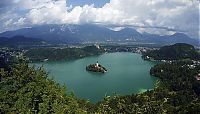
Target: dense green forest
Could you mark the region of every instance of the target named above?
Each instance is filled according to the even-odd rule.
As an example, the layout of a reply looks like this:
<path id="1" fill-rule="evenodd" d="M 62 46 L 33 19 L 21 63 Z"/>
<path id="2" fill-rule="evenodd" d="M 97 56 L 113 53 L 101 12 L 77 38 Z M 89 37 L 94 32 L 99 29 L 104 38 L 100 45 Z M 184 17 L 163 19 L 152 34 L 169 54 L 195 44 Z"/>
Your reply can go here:
<path id="1" fill-rule="evenodd" d="M 69 60 L 81 58 L 89 56 L 97 55 L 101 55 L 100 54 L 104 53 L 104 50 L 100 48 L 99 50 L 96 46 L 85 46 L 87 47 L 79 48 L 37 48 L 28 50 L 25 54 L 26 57 L 28 57 L 30 61 L 35 62 L 40 62 L 45 60 L 45 59 L 49 61 L 65 60 Z"/>
<path id="2" fill-rule="evenodd" d="M 15 64 L 11 69 L 11 71 L 7 71 L 1 70 L 0 74 L 1 78 L 0 89 L 0 112 L 5 114 L 10 113 L 43 113 L 78 113 L 85 112 L 79 106 L 78 102 L 74 96 L 72 95 L 67 95 L 66 92 L 66 88 L 59 85 L 52 80 L 48 79 L 47 78 L 47 74 L 42 68 L 38 68 L 36 69 L 33 67 L 29 67 L 27 63 L 28 62 L 20 62 L 19 64 Z"/>
<path id="3" fill-rule="evenodd" d="M 188 44 L 182 43 L 178 43 L 173 45 L 168 46 L 164 46 L 162 47 L 158 50 L 149 51 L 143 54 L 143 58 L 147 59 L 162 60 L 176 60 L 185 59 L 200 60 L 200 53 L 199 53 L 195 50 L 194 46 Z"/>
<path id="4" fill-rule="evenodd" d="M 1 78 L 0 87 L 0 112 L 4 114 L 11 113 L 60 113 L 58 114 L 66 113 L 70 114 L 90 113 L 105 114 L 120 113 L 124 114 L 133 113 L 152 114 L 159 113 L 198 113 L 200 109 L 200 82 L 196 80 L 195 76 L 199 73 L 200 69 L 200 65 L 196 63 L 196 67 L 191 68 L 187 66 L 194 64 L 192 61 L 179 61 L 171 63 L 161 63 L 157 65 L 150 70 L 152 75 L 160 78 L 160 82 L 156 83 L 155 89 L 147 91 L 143 93 L 134 95 L 121 96 L 117 95 L 112 97 L 106 96 L 103 100 L 96 104 L 93 104 L 88 101 L 79 99 L 74 96 L 73 93 L 66 93 L 66 87 L 58 84 L 54 81 L 47 78 L 48 74 L 44 70 L 43 68 L 39 68 L 29 67 L 26 61 L 22 60 L 12 66 L 10 71 L 5 71 L 2 69 L 0 73 Z"/>

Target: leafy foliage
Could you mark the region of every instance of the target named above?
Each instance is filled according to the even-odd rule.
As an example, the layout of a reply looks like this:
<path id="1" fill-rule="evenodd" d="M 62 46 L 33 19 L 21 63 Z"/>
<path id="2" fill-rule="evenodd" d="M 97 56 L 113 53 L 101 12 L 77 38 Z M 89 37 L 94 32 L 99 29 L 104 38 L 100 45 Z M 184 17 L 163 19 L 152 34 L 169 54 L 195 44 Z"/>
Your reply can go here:
<path id="1" fill-rule="evenodd" d="M 30 68 L 27 63 L 23 62 L 24 63 L 17 64 L 12 68 L 11 72 L 1 71 L 0 76 L 1 74 L 2 80 L 0 84 L 0 112 L 3 113 L 57 113 L 85 113 L 79 106 L 78 102 L 74 96 L 66 94 L 66 88 L 62 87 L 58 84 L 56 84 L 53 80 L 47 79 L 47 75 L 43 69 L 41 68 L 36 69 L 33 67 Z"/>

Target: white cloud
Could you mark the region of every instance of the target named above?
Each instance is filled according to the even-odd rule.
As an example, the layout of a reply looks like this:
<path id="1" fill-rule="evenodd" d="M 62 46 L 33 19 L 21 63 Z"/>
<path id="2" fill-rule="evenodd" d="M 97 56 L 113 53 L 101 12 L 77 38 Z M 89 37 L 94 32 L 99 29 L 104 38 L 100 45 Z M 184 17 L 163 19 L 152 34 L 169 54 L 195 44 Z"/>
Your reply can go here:
<path id="1" fill-rule="evenodd" d="M 173 30 L 182 31 L 188 34 L 193 37 L 199 38 L 198 34 L 199 34 L 199 0 L 110 0 L 110 3 L 105 4 L 102 8 L 95 8 L 94 5 L 86 5 L 82 7 L 78 6 L 74 7 L 67 7 L 66 0 L 16 0 L 15 5 L 18 9 L 28 11 L 20 17 L 16 18 L 16 25 L 21 25 L 50 24 L 68 24 L 91 23 L 97 23 L 107 25 L 105 24 L 117 25 L 121 27 L 129 25 L 130 26 L 137 26 L 137 29 L 141 31 L 146 32 L 161 34 L 170 34 L 175 32 Z M 9 20 L 8 18 L 5 19 Z"/>
<path id="2" fill-rule="evenodd" d="M 13 19 L 10 19 L 4 23 L 4 26 L 7 27 L 11 26 L 13 22 Z"/>
<path id="3" fill-rule="evenodd" d="M 126 27 L 109 27 L 108 29 L 115 31 L 119 31 L 125 28 Z"/>
<path id="4" fill-rule="evenodd" d="M 20 20 L 19 18 L 17 22 L 14 22 L 15 25 L 19 26 L 23 26 L 25 22 L 26 18 L 20 18 Z"/>
<path id="5" fill-rule="evenodd" d="M 31 8 L 29 12 L 26 15 L 26 16 L 30 21 L 31 23 L 36 24 L 42 24 L 59 23 L 63 23 L 65 20 L 67 15 L 66 6 L 66 1 L 64 0 L 53 1 L 51 0 L 45 0 L 41 2 L 41 0 L 37 0 L 33 1 L 32 0 L 28 0 L 29 2 L 27 3 L 25 2 L 21 4 L 27 4 L 29 7 L 26 8 Z"/>
<path id="6" fill-rule="evenodd" d="M 136 30 L 141 33 L 147 32 L 148 33 L 152 33 L 160 35 L 172 35 L 176 33 L 175 31 L 169 31 L 165 29 L 157 28 L 137 28 Z"/>

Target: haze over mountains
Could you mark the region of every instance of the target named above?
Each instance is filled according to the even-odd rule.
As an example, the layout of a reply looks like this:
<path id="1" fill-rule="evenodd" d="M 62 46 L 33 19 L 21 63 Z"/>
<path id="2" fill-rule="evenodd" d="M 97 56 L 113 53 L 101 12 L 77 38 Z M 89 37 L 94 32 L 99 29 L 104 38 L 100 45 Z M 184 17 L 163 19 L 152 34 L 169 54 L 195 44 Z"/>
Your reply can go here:
<path id="1" fill-rule="evenodd" d="M 198 40 L 194 39 L 193 39 L 182 33 L 176 33 L 173 35 L 168 35 L 162 36 L 154 34 L 144 33 L 140 33 L 135 30 L 136 29 L 129 28 L 125 28 L 119 31 L 114 31 L 103 26 L 93 25 L 89 24 L 81 25 L 59 25 L 53 24 L 55 25 L 43 25 L 37 26 L 30 28 L 25 28 L 13 31 L 9 31 L 1 33 L 0 36 L 0 41 L 3 42 L 9 41 L 4 39 L 16 39 L 15 35 L 16 36 L 21 36 L 24 38 L 18 38 L 18 40 L 22 40 L 22 41 L 26 39 L 26 36 L 29 40 L 27 41 L 29 41 L 33 40 L 33 42 L 37 41 L 40 42 L 44 41 L 48 42 L 67 43 L 65 44 L 74 43 L 95 42 L 126 42 L 147 43 L 163 44 L 183 43 L 187 43 L 198 46 L 199 44 Z"/>

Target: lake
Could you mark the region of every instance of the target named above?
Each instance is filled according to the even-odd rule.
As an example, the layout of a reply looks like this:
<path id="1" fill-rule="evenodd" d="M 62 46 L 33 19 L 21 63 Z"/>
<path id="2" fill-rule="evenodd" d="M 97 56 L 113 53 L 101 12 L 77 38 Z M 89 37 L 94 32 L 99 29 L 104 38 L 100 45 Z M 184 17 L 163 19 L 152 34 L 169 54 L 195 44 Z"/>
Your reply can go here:
<path id="1" fill-rule="evenodd" d="M 155 62 L 145 61 L 142 59 L 140 54 L 132 53 L 118 52 L 116 53 L 108 53 L 98 56 L 88 57 L 81 59 L 65 62 L 67 61 L 57 62 L 53 62 L 33 63 L 38 66 L 44 65 L 45 70 L 49 73 L 49 77 L 54 79 L 56 81 L 61 84 L 66 84 L 68 92 L 73 91 L 78 98 L 87 99 L 94 103 L 98 101 L 102 100 L 105 95 L 113 95 L 117 94 L 122 95 L 126 95 L 134 93 L 134 94 L 138 93 L 143 92 L 154 87 L 155 82 L 157 78 L 150 76 L 149 72 L 150 68 L 156 64 Z M 99 63 L 107 68 L 108 72 L 104 74 L 98 73 L 88 72 L 85 68 L 87 65 L 96 63 L 97 60 Z"/>

